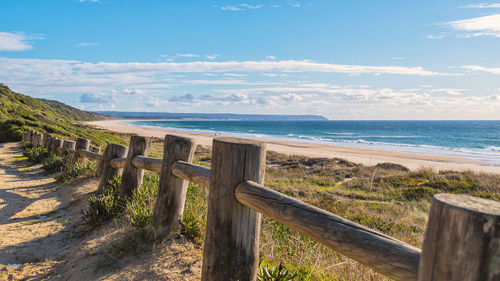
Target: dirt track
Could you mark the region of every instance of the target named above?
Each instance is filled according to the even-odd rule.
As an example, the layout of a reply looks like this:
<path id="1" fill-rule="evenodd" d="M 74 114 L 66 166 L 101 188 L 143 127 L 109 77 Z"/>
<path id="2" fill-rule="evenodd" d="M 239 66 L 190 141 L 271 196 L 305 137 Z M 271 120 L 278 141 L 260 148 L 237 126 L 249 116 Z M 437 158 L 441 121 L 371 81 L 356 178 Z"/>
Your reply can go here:
<path id="1" fill-rule="evenodd" d="M 17 143 L 0 144 L 0 280 L 199 280 L 201 273 L 201 250 L 200 246 L 179 238 L 147 245 L 129 246 L 131 252 L 116 257 L 110 252 L 120 244 L 134 242 L 125 240 L 132 230 L 112 221 L 95 229 L 82 223 L 81 213 L 87 206 L 87 195 L 97 188 L 97 181 L 93 179 L 83 179 L 71 184 L 57 183 L 41 169 L 41 165 L 32 165 L 22 157 Z"/>
<path id="2" fill-rule="evenodd" d="M 83 190 L 89 191 L 90 185 L 76 190 L 71 190 L 65 185 L 58 184 L 41 170 L 40 165 L 30 165 L 19 152 L 17 143 L 0 144 L 0 253 L 0 279 L 43 279 L 53 275 L 57 266 L 62 263 L 75 244 L 78 235 L 74 235 L 79 223 L 73 219 L 79 210 L 74 203 L 78 202 L 75 197 Z"/>

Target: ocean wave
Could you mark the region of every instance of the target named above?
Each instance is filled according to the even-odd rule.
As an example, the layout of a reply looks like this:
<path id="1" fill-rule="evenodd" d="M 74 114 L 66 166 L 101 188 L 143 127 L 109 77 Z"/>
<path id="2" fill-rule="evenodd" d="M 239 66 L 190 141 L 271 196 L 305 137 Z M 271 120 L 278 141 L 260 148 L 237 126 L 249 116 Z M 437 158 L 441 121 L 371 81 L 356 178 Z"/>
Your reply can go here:
<path id="1" fill-rule="evenodd" d="M 342 132 L 336 133 L 324 132 L 324 134 L 331 135 L 353 135 L 353 133 L 346 133 Z"/>
<path id="2" fill-rule="evenodd" d="M 129 122 L 125 122 L 131 124 L 138 125 L 142 127 L 150 127 L 183 132 L 188 132 L 212 134 L 216 133 L 228 136 L 274 140 L 290 140 L 309 143 L 319 143 L 349 147 L 373 149 L 411 153 L 437 155 L 442 155 L 462 157 L 500 164 L 500 146 L 494 145 L 473 148 L 469 147 L 453 147 L 451 146 L 461 144 L 449 141 L 450 147 L 429 144 L 433 142 L 433 138 L 415 135 L 406 136 L 397 134 L 393 135 L 388 134 L 382 135 L 359 135 L 352 132 L 326 132 L 316 135 L 312 131 L 310 136 L 307 132 L 284 133 L 277 131 L 276 134 L 263 133 L 247 127 L 244 132 L 217 130 L 211 126 L 209 131 L 207 129 L 166 126 L 166 124 L 147 122 L 148 123 Z M 422 142 L 427 142 L 428 144 L 417 144 L 405 143 L 405 138 L 422 138 Z M 392 143 L 390 139 L 394 139 Z"/>

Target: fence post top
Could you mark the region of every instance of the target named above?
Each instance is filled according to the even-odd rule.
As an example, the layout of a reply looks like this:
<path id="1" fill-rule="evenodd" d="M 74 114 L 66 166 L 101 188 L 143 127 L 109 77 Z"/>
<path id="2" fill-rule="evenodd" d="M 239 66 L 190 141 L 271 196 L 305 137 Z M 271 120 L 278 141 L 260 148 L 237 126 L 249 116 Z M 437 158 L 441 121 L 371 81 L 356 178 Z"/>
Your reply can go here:
<path id="1" fill-rule="evenodd" d="M 467 195 L 457 194 L 442 193 L 434 196 L 433 201 L 435 200 L 443 203 L 453 208 L 457 208 L 469 212 L 473 212 L 473 213 L 497 216 L 500 216 L 500 202 L 495 201 L 482 198 L 475 197 Z"/>
<path id="2" fill-rule="evenodd" d="M 251 145 L 259 147 L 265 147 L 265 144 L 266 143 L 251 139 L 240 138 L 230 137 L 218 137 L 213 139 L 214 143 L 216 142 L 221 143 L 232 144 Z"/>
<path id="3" fill-rule="evenodd" d="M 194 143 L 195 143 L 195 140 L 191 138 L 187 137 L 180 136 L 171 134 L 167 134 L 166 136 L 165 134 L 165 142 L 168 139 L 179 140 L 183 140 L 187 142 Z"/>
<path id="4" fill-rule="evenodd" d="M 106 147 L 115 147 L 128 148 L 128 147 L 123 145 L 112 143 L 108 143 Z"/>
<path id="5" fill-rule="evenodd" d="M 141 139 L 148 140 L 151 138 L 147 137 L 135 135 L 132 135 L 131 137 L 131 141 L 132 139 L 136 139 L 143 140 Z"/>

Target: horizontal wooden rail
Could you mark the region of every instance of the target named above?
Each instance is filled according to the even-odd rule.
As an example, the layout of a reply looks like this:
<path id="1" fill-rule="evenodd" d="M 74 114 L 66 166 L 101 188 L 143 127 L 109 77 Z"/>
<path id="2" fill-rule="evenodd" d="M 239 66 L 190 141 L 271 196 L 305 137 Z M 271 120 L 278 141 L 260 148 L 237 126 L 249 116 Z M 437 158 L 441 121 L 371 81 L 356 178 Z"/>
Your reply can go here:
<path id="1" fill-rule="evenodd" d="M 137 168 L 142 169 L 148 170 L 156 172 L 161 172 L 162 160 L 161 158 L 155 158 L 143 156 L 135 156 L 132 160 L 132 165 Z"/>
<path id="2" fill-rule="evenodd" d="M 414 247 L 403 242 L 340 217 L 270 189 L 251 181 L 243 181 L 235 187 L 235 197 L 240 203 L 261 213 L 331 248 L 396 280 L 417 280 L 419 262 L 421 251 Z"/>
<path id="3" fill-rule="evenodd" d="M 199 165 L 193 164 L 183 161 L 178 161 L 173 164 L 172 169 L 172 174 L 177 177 L 186 180 L 190 181 L 208 189 L 209 187 L 210 172 L 211 172 L 210 168 Z"/>
<path id="4" fill-rule="evenodd" d="M 92 160 L 96 161 L 100 161 L 102 159 L 102 155 L 98 153 L 97 153 L 82 149 L 81 148 L 78 152 L 81 157 L 85 157 Z"/>
<path id="5" fill-rule="evenodd" d="M 124 168 L 126 160 L 126 158 L 116 158 L 110 161 L 110 166 L 115 169 L 119 169 Z"/>

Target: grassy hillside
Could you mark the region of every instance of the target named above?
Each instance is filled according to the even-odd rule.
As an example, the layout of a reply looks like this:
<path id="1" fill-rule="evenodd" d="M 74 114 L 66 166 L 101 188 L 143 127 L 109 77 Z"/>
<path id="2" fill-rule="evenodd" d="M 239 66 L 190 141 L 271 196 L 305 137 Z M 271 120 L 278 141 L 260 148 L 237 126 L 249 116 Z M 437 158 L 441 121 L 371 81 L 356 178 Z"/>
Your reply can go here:
<path id="1" fill-rule="evenodd" d="M 44 100 L 40 100 L 18 93 L 12 91 L 6 86 L 0 85 L 0 142 L 15 141 L 21 141 L 21 132 L 25 131 L 34 130 L 40 133 L 48 132 L 62 138 L 70 138 L 83 137 L 88 138 L 101 145 L 108 142 L 121 142 L 119 139 L 104 132 L 89 128 L 80 122 L 103 119 L 107 118 L 106 116 L 77 109 L 56 101 Z"/>

